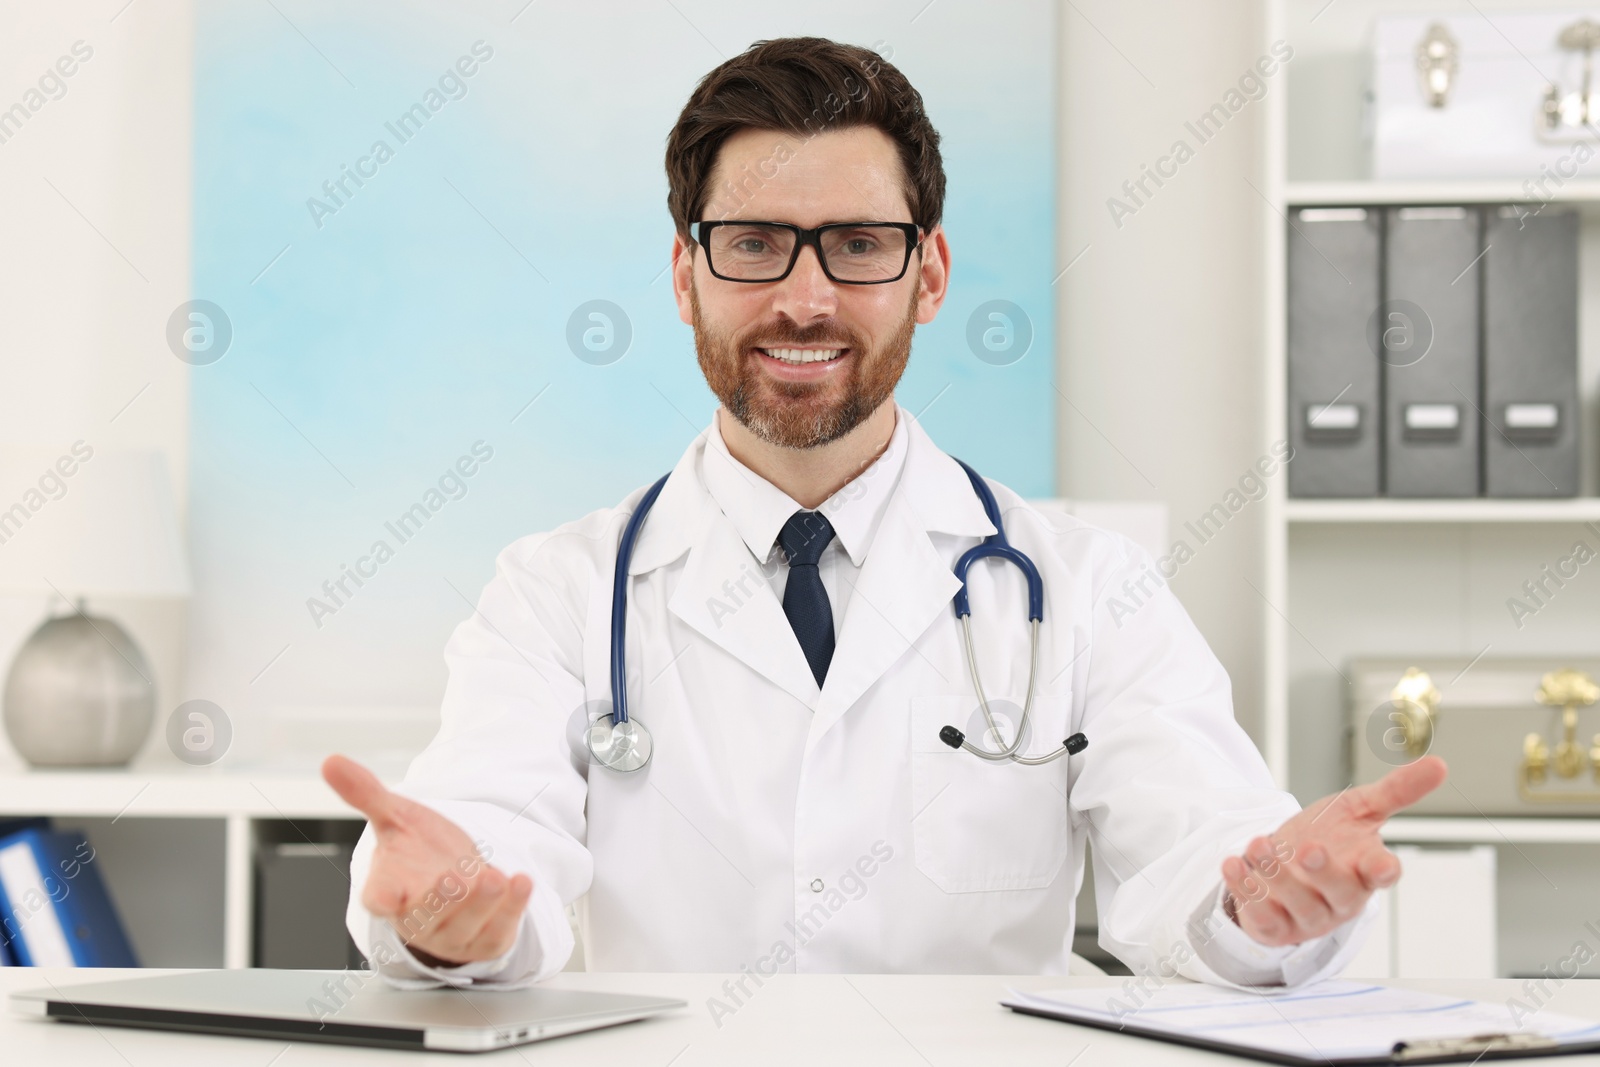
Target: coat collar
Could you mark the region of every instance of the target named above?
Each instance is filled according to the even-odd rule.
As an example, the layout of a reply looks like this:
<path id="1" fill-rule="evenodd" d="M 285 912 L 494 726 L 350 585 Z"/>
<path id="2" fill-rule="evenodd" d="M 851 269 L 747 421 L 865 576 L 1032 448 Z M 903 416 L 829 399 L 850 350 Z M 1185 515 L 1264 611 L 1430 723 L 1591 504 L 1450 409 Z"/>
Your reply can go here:
<path id="1" fill-rule="evenodd" d="M 699 434 L 679 460 L 640 531 L 627 572 L 636 576 L 689 556 L 669 606 L 673 613 L 714 643 L 815 711 L 809 747 L 900 659 L 915 654 L 910 648 L 949 603 L 960 585 L 929 533 L 981 538 L 995 532 L 963 469 L 934 444 L 911 413 L 897 403 L 897 417 L 907 423 L 906 461 L 850 597 L 824 688 L 819 691 L 780 605 L 748 546 L 711 497 L 703 476 L 707 432 Z"/>
<path id="2" fill-rule="evenodd" d="M 715 416 L 707 433 L 701 470 L 704 480 L 720 510 L 731 520 L 755 558 L 769 561 L 768 569 L 780 563 L 776 542 L 787 521 L 802 507 L 795 499 L 733 457 L 720 431 L 720 419 Z M 889 499 L 904 467 L 909 441 L 908 420 L 898 417 L 898 408 L 891 436 L 884 451 L 816 509 L 830 521 L 838 545 L 856 568 L 862 566 Z"/>

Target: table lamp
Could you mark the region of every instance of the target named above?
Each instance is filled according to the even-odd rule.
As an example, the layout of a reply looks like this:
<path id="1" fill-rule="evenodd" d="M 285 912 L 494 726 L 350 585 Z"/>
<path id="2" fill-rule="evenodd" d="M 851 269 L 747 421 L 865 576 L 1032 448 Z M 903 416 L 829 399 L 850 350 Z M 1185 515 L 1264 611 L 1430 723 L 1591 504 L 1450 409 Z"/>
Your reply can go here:
<path id="1" fill-rule="evenodd" d="M 47 618 L 19 649 L 10 665 L 2 695 L 5 731 L 19 754 L 35 766 L 114 766 L 126 763 L 142 747 L 151 726 L 156 698 L 153 671 L 132 637 L 113 619 L 88 613 L 91 598 L 179 598 L 189 595 L 190 581 L 164 458 L 157 452 L 101 450 L 81 440 L 69 448 L 48 452 L 32 449 L 0 449 L 0 594 L 44 596 L 66 601 L 70 613 Z"/>

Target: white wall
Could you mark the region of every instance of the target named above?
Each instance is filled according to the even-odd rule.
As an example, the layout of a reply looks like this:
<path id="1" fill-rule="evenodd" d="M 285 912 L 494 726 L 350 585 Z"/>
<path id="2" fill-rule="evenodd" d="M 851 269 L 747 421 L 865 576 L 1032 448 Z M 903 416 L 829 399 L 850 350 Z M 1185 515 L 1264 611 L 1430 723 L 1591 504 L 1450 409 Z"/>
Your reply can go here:
<path id="1" fill-rule="evenodd" d="M 1261 375 L 1263 226 L 1277 223 L 1266 201 L 1263 158 L 1264 100 L 1248 103 L 1204 145 L 1183 126 L 1213 105 L 1266 50 L 1261 6 L 1252 0 L 1160 1 L 1134 5 L 1107 0 L 1075 0 L 1061 13 L 1060 269 L 1087 250 L 1059 282 L 1061 495 L 1089 499 L 1160 499 L 1169 503 L 1171 536 L 1182 536 L 1183 523 L 1215 504 L 1276 438 L 1264 425 Z M 1172 585 L 1233 679 L 1237 717 L 1260 741 L 1264 602 L 1251 586 L 1264 589 L 1265 506 L 1255 502 L 1242 508 L 1217 535 L 1180 569 Z M 1126 180 L 1136 179 L 1181 137 L 1196 151 L 1118 227 L 1106 205 Z M 1285 91 L 1284 70 L 1266 80 L 1268 94 Z"/>
<path id="2" fill-rule="evenodd" d="M 9 109 L 80 39 L 94 53 L 65 81 L 66 93 L 45 103 L 0 148 L 0 245 L 0 448 L 22 445 L 64 446 L 81 437 L 97 450 L 156 449 L 166 455 L 182 520 L 187 497 L 188 368 L 165 346 L 165 326 L 170 312 L 190 295 L 190 128 L 192 12 L 189 0 L 100 0 L 82 4 L 8 3 L 0 6 L 0 110 Z M 172 707 L 182 669 L 183 604 L 105 602 L 90 607 L 121 619 L 141 645 L 156 671 L 159 710 Z M 45 615 L 44 600 L 0 597 L 0 664 L 9 664 L 14 651 Z"/>

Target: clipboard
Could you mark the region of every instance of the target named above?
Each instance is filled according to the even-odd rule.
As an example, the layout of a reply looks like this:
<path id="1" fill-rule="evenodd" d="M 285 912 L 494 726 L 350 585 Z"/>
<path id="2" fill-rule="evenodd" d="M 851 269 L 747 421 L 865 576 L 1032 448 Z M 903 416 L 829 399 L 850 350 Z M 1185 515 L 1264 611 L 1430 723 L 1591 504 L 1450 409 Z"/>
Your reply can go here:
<path id="1" fill-rule="evenodd" d="M 1498 1004 L 1353 981 L 1327 981 L 1291 991 L 1238 990 L 1153 978 L 1131 978 L 1118 987 L 1074 988 L 1033 994 L 1012 990 L 999 1003 L 1015 1012 L 1279 1064 L 1329 1067 L 1486 1061 L 1505 1058 L 1551 1056 L 1600 1051 L 1600 1023 L 1530 1007 L 1524 1013 L 1514 1004 Z"/>

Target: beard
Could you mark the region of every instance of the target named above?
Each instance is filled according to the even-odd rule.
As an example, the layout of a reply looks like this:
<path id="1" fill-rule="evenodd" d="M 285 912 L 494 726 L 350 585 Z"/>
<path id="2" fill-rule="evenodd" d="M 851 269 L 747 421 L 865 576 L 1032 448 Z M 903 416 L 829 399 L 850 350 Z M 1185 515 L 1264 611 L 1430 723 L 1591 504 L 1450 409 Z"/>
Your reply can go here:
<path id="1" fill-rule="evenodd" d="M 785 320 L 749 329 L 739 336 L 705 324 L 695 285 L 691 284 L 690 296 L 697 358 L 708 385 L 729 413 L 761 440 L 785 448 L 808 449 L 825 445 L 851 432 L 890 398 L 908 363 L 920 286 L 920 278 L 900 323 L 876 350 L 869 350 L 861 335 L 833 321 L 800 328 Z M 828 345 L 849 349 L 848 365 L 823 382 L 791 382 L 774 379 L 765 373 L 749 350 L 756 340 L 764 347 Z"/>

